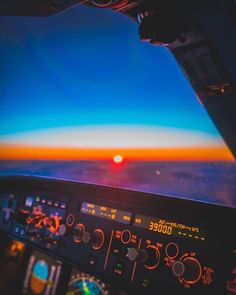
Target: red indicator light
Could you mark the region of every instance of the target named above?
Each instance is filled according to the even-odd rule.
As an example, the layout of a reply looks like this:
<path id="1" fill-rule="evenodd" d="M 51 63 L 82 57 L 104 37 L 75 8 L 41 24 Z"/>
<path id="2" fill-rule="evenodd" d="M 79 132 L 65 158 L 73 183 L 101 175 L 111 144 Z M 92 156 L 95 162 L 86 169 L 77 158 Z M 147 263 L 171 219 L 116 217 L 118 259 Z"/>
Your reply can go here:
<path id="1" fill-rule="evenodd" d="M 123 161 L 123 157 L 120 155 L 115 155 L 113 158 L 113 162 L 116 164 L 121 164 Z"/>

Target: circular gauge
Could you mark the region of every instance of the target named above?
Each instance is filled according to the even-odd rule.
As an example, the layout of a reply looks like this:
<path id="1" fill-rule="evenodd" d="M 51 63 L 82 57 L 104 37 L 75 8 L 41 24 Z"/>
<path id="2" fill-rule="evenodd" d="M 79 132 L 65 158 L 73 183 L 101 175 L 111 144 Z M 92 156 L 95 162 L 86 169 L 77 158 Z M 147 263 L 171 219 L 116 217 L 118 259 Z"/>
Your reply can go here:
<path id="1" fill-rule="evenodd" d="M 108 288 L 107 290 L 107 285 L 101 281 L 97 278 L 88 274 L 77 272 L 73 274 L 72 273 L 71 279 L 68 285 L 68 289 L 66 294 L 69 295 L 81 294 L 86 295 L 108 295 L 109 293 Z"/>

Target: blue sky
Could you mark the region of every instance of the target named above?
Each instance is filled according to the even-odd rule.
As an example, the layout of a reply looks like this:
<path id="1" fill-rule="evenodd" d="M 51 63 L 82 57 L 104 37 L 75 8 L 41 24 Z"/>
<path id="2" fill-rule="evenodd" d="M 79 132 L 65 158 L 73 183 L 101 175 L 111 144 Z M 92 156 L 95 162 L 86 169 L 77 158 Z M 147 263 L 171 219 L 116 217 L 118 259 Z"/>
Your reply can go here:
<path id="1" fill-rule="evenodd" d="M 35 131 L 50 128 L 91 125 L 141 125 L 185 129 L 202 132 L 218 137 L 218 133 L 205 111 L 198 101 L 191 87 L 172 56 L 167 49 L 162 47 L 140 42 L 138 35 L 138 25 L 123 15 L 107 10 L 102 10 L 80 6 L 63 13 L 46 18 L 20 18 L 0 17 L 0 72 L 1 78 L 0 139 L 5 136 L 27 131 Z"/>

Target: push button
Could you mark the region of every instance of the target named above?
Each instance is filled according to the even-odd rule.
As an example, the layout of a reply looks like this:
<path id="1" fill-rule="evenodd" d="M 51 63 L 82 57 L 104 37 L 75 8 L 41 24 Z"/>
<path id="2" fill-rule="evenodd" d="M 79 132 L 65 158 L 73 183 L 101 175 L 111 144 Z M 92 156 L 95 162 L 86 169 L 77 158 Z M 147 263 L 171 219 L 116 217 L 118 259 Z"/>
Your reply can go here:
<path id="1" fill-rule="evenodd" d="M 46 198 L 41 198 L 41 202 L 42 204 L 46 204 L 47 201 Z"/>
<path id="2" fill-rule="evenodd" d="M 65 202 L 61 202 L 60 205 L 61 210 L 62 209 L 66 209 L 66 203 Z"/>
<path id="3" fill-rule="evenodd" d="M 47 202 L 48 205 L 51 206 L 52 206 L 53 203 L 52 200 L 49 199 Z"/>
<path id="4" fill-rule="evenodd" d="M 145 289 L 146 289 L 150 288 L 151 284 L 151 280 L 147 277 L 141 277 L 140 282 L 141 287 Z"/>
<path id="5" fill-rule="evenodd" d="M 90 255 L 88 259 L 88 263 L 90 266 L 95 267 L 97 263 L 97 257 L 92 255 Z"/>
<path id="6" fill-rule="evenodd" d="M 35 200 L 38 204 L 41 200 L 41 199 L 38 195 L 35 199 Z"/>
<path id="7" fill-rule="evenodd" d="M 120 256 L 121 252 L 122 251 L 118 248 L 113 248 L 112 250 L 112 254 L 115 256 Z"/>
<path id="8" fill-rule="evenodd" d="M 123 263 L 119 261 L 116 261 L 114 267 L 114 271 L 113 269 L 114 274 L 118 276 L 122 276 L 123 275 L 124 267 Z"/>
<path id="9" fill-rule="evenodd" d="M 54 203 L 54 207 L 58 208 L 59 206 L 59 201 L 55 201 Z"/>

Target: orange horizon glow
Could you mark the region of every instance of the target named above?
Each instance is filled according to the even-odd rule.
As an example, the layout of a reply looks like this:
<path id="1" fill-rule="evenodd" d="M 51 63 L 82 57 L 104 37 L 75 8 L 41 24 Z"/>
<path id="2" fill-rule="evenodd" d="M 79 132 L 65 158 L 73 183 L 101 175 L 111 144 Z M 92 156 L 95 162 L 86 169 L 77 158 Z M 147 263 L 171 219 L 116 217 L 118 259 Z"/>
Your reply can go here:
<path id="1" fill-rule="evenodd" d="M 122 154 L 123 158 L 127 160 L 144 161 L 218 161 L 234 161 L 234 158 L 228 148 L 223 146 L 209 147 L 179 148 L 135 148 L 131 149 L 127 148 L 116 149 L 110 148 L 111 149 L 88 148 L 70 148 L 48 147 L 39 147 L 19 145 L 0 144 L 0 160 L 48 160 L 57 161 L 86 160 L 112 160 L 116 154 Z"/>

